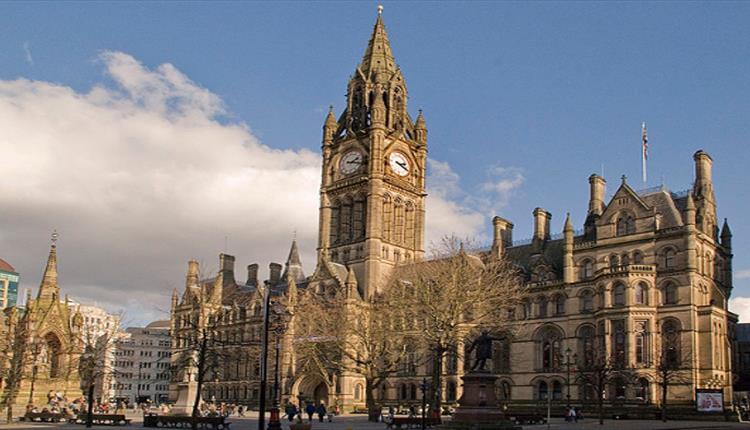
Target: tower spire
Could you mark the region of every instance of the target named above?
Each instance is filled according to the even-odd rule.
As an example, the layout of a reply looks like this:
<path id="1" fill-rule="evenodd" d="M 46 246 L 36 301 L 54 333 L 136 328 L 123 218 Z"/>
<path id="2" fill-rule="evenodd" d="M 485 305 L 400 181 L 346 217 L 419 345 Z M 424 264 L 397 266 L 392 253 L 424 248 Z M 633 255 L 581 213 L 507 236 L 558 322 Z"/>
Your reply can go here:
<path id="1" fill-rule="evenodd" d="M 379 6 L 378 13 L 371 37 L 359 67 L 361 71 L 365 76 L 370 76 L 374 71 L 383 70 L 389 72 L 395 72 L 397 68 L 392 52 L 385 26 L 382 19 L 382 6 Z"/>
<path id="2" fill-rule="evenodd" d="M 49 254 L 43 277 L 38 294 L 37 299 L 55 299 L 59 297 L 58 275 L 57 268 L 56 243 L 58 239 L 59 235 L 55 229 L 51 236 L 51 245 Z"/>

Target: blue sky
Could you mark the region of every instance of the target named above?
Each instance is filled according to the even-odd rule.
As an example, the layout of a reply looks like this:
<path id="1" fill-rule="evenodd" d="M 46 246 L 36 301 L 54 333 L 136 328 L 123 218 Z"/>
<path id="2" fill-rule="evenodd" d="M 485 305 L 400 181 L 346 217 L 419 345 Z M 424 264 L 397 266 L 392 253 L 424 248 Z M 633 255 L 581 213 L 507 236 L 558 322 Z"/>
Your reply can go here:
<path id="1" fill-rule="evenodd" d="M 692 153 L 701 148 L 712 155 L 720 219 L 728 217 L 734 234 L 735 296 L 750 296 L 750 245 L 744 240 L 750 229 L 742 215 L 748 208 L 746 160 L 750 158 L 750 2 L 385 2 L 384 18 L 396 59 L 407 79 L 410 111 L 423 108 L 429 129 L 434 193 L 486 221 L 478 234 L 489 234 L 489 218 L 497 213 L 515 222 L 517 238 L 531 236 L 533 207 L 541 206 L 553 213 L 552 229 L 561 230 L 565 212 L 570 212 L 578 229 L 587 210 L 588 176 L 603 169 L 611 194 L 624 173 L 635 188 L 645 188 L 640 179 L 640 122 L 647 121 L 650 136 L 649 187 L 663 183 L 674 191 L 690 188 L 693 177 Z M 0 4 L 0 80 L 10 82 L 22 78 L 64 87 L 79 96 L 96 87 L 115 88 L 124 86 L 112 72 L 112 59 L 102 53 L 124 53 L 152 72 L 167 63 L 221 101 L 223 109 L 208 116 L 225 126 L 240 125 L 265 148 L 305 158 L 318 153 L 322 121 L 329 103 L 340 113 L 349 76 L 360 59 L 375 20 L 376 2 L 4 2 Z M 41 216 L 28 242 L 36 250 L 2 257 L 23 267 L 29 287 L 37 283 L 46 250 L 46 228 L 61 223 L 52 216 Z M 243 238 L 242 216 L 222 218 L 215 231 L 201 227 L 206 261 L 222 250 L 224 235 L 237 238 L 230 252 L 262 259 L 262 250 L 246 251 L 236 242 Z M 185 260 L 204 251 L 164 248 L 161 263 L 179 286 Z M 278 230 L 287 236 L 298 227 L 310 271 L 315 232 L 290 224 Z M 104 269 L 95 284 L 114 289 L 128 288 L 128 283 Z M 98 294 L 81 276 L 75 279 L 82 296 Z M 4 230 L 33 224 L 19 214 L 18 225 L 3 225 Z M 206 140 L 205 151 L 222 150 L 219 142 Z M 503 192 L 488 193 L 488 184 L 504 184 Z M 97 223 L 105 231 L 113 230 L 102 217 Z M 238 189 L 232 200 L 254 191 Z M 34 169 L 20 175 L 34 182 Z M 140 271 L 149 262 L 132 259 Z M 70 264 L 85 265 L 87 260 L 71 258 Z M 113 294 L 99 300 L 119 302 Z M 85 247 L 102 247 L 102 242 L 90 242 Z M 168 292 L 163 282 L 155 287 Z M 316 218 L 315 210 L 303 217 Z"/>

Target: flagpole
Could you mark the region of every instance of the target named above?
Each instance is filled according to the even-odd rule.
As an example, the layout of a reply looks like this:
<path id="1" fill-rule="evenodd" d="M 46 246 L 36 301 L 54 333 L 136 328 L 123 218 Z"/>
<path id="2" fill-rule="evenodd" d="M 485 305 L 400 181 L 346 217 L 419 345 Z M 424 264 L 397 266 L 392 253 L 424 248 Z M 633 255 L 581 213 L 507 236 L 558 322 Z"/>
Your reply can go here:
<path id="1" fill-rule="evenodd" d="M 642 122 L 642 152 L 641 150 L 642 158 L 642 176 L 644 187 L 647 183 L 647 158 L 648 142 L 647 131 L 645 122 Z"/>

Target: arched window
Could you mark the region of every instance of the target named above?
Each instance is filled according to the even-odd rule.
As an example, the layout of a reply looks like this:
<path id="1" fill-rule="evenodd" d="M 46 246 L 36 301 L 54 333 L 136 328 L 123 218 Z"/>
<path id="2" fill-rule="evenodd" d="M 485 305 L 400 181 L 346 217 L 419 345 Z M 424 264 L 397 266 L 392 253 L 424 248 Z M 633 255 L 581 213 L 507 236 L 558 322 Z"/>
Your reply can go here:
<path id="1" fill-rule="evenodd" d="M 538 385 L 537 390 L 537 396 L 539 400 L 547 400 L 548 392 L 548 386 L 546 382 L 545 381 L 541 381 Z"/>
<path id="2" fill-rule="evenodd" d="M 555 296 L 555 314 L 557 315 L 561 315 L 565 314 L 565 296 L 561 294 Z"/>
<path id="3" fill-rule="evenodd" d="M 453 374 L 457 373 L 458 361 L 458 353 L 456 347 L 454 346 L 447 352 L 445 368 L 446 368 L 446 373 Z"/>
<path id="4" fill-rule="evenodd" d="M 49 374 L 49 378 L 56 378 L 60 377 L 62 366 L 62 348 L 61 343 L 57 337 L 52 333 L 50 333 L 45 336 L 45 343 L 44 347 L 46 355 L 46 360 L 48 364 Z"/>
<path id="5" fill-rule="evenodd" d="M 354 201 L 352 219 L 352 239 L 355 240 L 365 237 L 366 202 L 364 197 L 356 197 L 358 198 Z"/>
<path id="6" fill-rule="evenodd" d="M 522 306 L 523 314 L 523 319 L 527 319 L 531 318 L 531 302 L 527 299 L 523 302 Z"/>
<path id="7" fill-rule="evenodd" d="M 616 367 L 621 368 L 626 365 L 626 333 L 624 320 L 612 320 L 612 343 L 614 363 Z"/>
<path id="8" fill-rule="evenodd" d="M 553 386 L 552 399 L 555 400 L 561 400 L 562 398 L 562 384 L 558 381 L 554 381 L 552 385 Z"/>
<path id="9" fill-rule="evenodd" d="M 625 288 L 624 284 L 620 283 L 616 283 L 613 289 L 613 306 L 625 306 Z"/>
<path id="10" fill-rule="evenodd" d="M 681 363 L 680 354 L 681 341 L 680 336 L 680 323 L 676 320 L 671 319 L 666 321 L 662 325 L 662 365 L 671 368 L 675 368 L 679 367 Z"/>
<path id="11" fill-rule="evenodd" d="M 362 398 L 362 394 L 363 388 L 361 384 L 356 384 L 355 387 L 354 394 L 354 398 L 356 401 L 360 401 Z"/>
<path id="12" fill-rule="evenodd" d="M 675 267 L 676 252 L 673 248 L 669 247 L 662 251 L 661 260 L 662 270 L 673 270 Z"/>
<path id="13" fill-rule="evenodd" d="M 501 381 L 497 386 L 497 396 L 498 400 L 503 401 L 507 401 L 511 399 L 511 384 L 507 381 Z"/>
<path id="14" fill-rule="evenodd" d="M 593 292 L 590 290 L 586 290 L 581 293 L 580 297 L 581 305 L 580 307 L 582 312 L 593 312 Z"/>
<path id="15" fill-rule="evenodd" d="M 578 351 L 578 355 L 584 367 L 594 365 L 595 335 L 595 330 L 593 326 L 585 325 L 578 330 L 578 340 L 579 344 Z"/>
<path id="16" fill-rule="evenodd" d="M 663 293 L 664 297 L 663 304 L 667 305 L 670 304 L 678 304 L 678 294 L 677 286 L 672 282 L 670 281 L 664 284 Z"/>
<path id="17" fill-rule="evenodd" d="M 542 295 L 539 300 L 538 304 L 539 310 L 539 317 L 542 318 L 547 317 L 548 313 L 548 301 L 546 297 Z"/>
<path id="18" fill-rule="evenodd" d="M 408 246 L 414 246 L 415 234 L 415 209 L 414 205 L 409 201 L 406 206 L 406 212 L 405 231 L 404 235 L 405 239 L 405 244 Z"/>
<path id="19" fill-rule="evenodd" d="M 633 252 L 633 264 L 643 264 L 643 254 L 639 251 L 637 250 Z"/>
<path id="20" fill-rule="evenodd" d="M 561 350 L 561 343 L 562 335 L 559 330 L 558 330 L 553 327 L 545 327 L 540 332 L 537 339 L 538 344 L 540 347 L 538 353 L 540 354 L 538 363 L 541 363 L 543 370 L 549 370 L 559 368 L 560 364 Z"/>
<path id="21" fill-rule="evenodd" d="M 415 400 L 417 399 L 417 385 L 415 384 L 411 384 L 410 387 L 410 399 Z"/>
<path id="22" fill-rule="evenodd" d="M 637 399 L 642 401 L 645 403 L 649 403 L 650 400 L 649 395 L 649 390 L 650 392 L 649 385 L 650 385 L 648 379 L 644 378 L 639 378 L 636 385 L 636 390 L 635 394 Z"/>
<path id="23" fill-rule="evenodd" d="M 636 363 L 640 364 L 644 364 L 648 363 L 649 359 L 648 348 L 648 342 L 647 323 L 644 321 L 636 322 L 635 329 L 635 356 Z"/>
<path id="24" fill-rule="evenodd" d="M 383 216 L 382 220 L 383 228 L 383 239 L 390 242 L 392 239 L 393 211 L 393 206 L 390 195 L 385 195 L 383 201 Z"/>
<path id="25" fill-rule="evenodd" d="M 628 266 L 630 263 L 630 258 L 628 254 L 627 253 L 623 253 L 620 260 L 622 266 Z"/>
<path id="26" fill-rule="evenodd" d="M 636 304 L 648 304 L 647 295 L 647 285 L 643 282 L 638 282 L 635 287 L 635 295 L 634 299 Z"/>
<path id="27" fill-rule="evenodd" d="M 633 217 L 629 215 L 623 215 L 616 221 L 617 232 L 617 236 L 622 236 L 631 234 L 635 233 L 635 221 Z"/>
<path id="28" fill-rule="evenodd" d="M 589 279 L 594 276 L 593 275 L 594 269 L 593 261 L 589 259 L 585 259 L 582 264 L 581 275 L 581 280 L 584 280 Z"/>
<path id="29" fill-rule="evenodd" d="M 615 270 L 619 265 L 619 258 L 618 256 L 613 254 L 613 255 L 610 256 L 609 261 L 609 265 L 611 270 Z"/>
<path id="30" fill-rule="evenodd" d="M 395 213 L 394 227 L 393 242 L 398 243 L 402 243 L 404 238 L 404 206 L 399 198 L 395 200 L 394 215 Z"/>
<path id="31" fill-rule="evenodd" d="M 408 397 L 408 389 L 406 384 L 401 384 L 399 387 L 399 398 L 402 400 L 406 400 Z"/>
<path id="32" fill-rule="evenodd" d="M 504 373 L 510 371 L 510 350 L 511 344 L 508 338 L 504 338 L 500 340 L 493 341 L 492 345 L 493 349 L 492 353 L 493 371 L 496 373 Z"/>
<path id="33" fill-rule="evenodd" d="M 340 215 L 340 220 L 339 225 L 340 225 L 338 238 L 340 243 L 350 243 L 352 236 L 352 201 L 347 198 L 342 204 Z"/>
<path id="34" fill-rule="evenodd" d="M 341 208 L 339 202 L 333 202 L 331 210 L 330 235 L 330 243 L 333 245 L 337 244 L 339 240 L 339 224 L 341 212 Z"/>

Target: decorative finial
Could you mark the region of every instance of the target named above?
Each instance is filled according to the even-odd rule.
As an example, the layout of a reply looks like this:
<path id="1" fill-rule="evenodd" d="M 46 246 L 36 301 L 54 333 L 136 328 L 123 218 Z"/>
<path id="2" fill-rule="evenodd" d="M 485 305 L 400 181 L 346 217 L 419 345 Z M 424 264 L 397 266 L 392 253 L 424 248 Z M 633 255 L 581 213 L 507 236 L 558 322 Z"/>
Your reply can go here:
<path id="1" fill-rule="evenodd" d="M 382 15 L 383 10 L 384 8 L 382 4 L 377 6 L 378 14 L 378 15 Z"/>
<path id="2" fill-rule="evenodd" d="M 333 113 L 334 107 L 332 104 L 330 105 L 329 106 L 329 113 Z"/>
<path id="3" fill-rule="evenodd" d="M 418 112 L 420 115 L 423 113 L 423 110 L 420 108 L 419 107 Z"/>
<path id="4" fill-rule="evenodd" d="M 626 183 L 626 179 L 627 179 L 626 175 L 623 174 L 621 177 L 622 182 L 623 184 Z"/>
<path id="5" fill-rule="evenodd" d="M 57 229 L 54 229 L 52 234 L 51 235 L 51 240 L 53 248 L 55 246 L 58 239 L 59 235 L 56 230 Z"/>
<path id="6" fill-rule="evenodd" d="M 296 227 L 293 231 L 293 240 L 296 241 L 297 235 L 297 231 Z"/>

